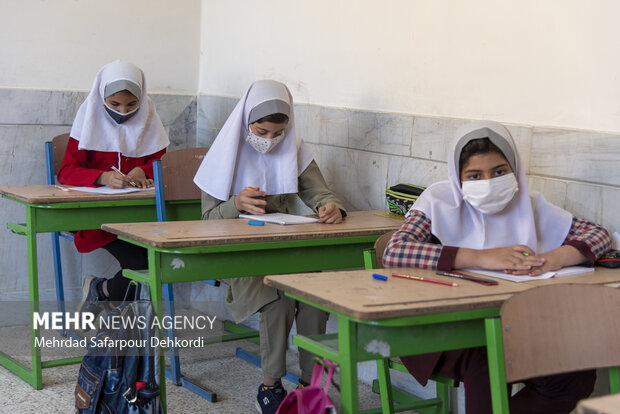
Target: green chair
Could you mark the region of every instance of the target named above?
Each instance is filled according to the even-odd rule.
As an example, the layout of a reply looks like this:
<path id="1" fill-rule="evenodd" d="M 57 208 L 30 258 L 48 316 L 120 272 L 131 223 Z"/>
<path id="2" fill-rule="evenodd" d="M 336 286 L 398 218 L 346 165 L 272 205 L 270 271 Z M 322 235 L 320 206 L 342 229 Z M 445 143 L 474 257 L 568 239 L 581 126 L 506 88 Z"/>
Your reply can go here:
<path id="1" fill-rule="evenodd" d="M 488 318 L 485 322 L 487 339 L 493 413 L 509 413 L 509 398 L 506 384 L 534 377 L 598 368 L 609 368 L 610 390 L 611 394 L 620 392 L 620 324 L 617 319 L 620 314 L 620 289 L 598 285 L 574 284 L 551 284 L 533 288 L 514 295 L 503 304 L 499 317 Z"/>
<path id="2" fill-rule="evenodd" d="M 408 373 L 405 367 L 398 358 L 388 359 L 377 360 L 377 371 L 378 379 L 373 382 L 373 391 L 381 393 L 382 413 L 392 413 L 410 410 L 415 410 L 421 413 L 449 414 L 450 410 L 450 388 L 458 386 L 458 382 L 452 379 L 434 375 L 430 379 L 436 383 L 436 397 L 424 400 L 396 387 L 392 386 L 390 376 L 390 369 Z M 388 232 L 377 239 L 373 248 L 364 250 L 364 263 L 366 269 L 377 269 L 382 268 L 382 257 L 388 242 L 394 232 Z"/>

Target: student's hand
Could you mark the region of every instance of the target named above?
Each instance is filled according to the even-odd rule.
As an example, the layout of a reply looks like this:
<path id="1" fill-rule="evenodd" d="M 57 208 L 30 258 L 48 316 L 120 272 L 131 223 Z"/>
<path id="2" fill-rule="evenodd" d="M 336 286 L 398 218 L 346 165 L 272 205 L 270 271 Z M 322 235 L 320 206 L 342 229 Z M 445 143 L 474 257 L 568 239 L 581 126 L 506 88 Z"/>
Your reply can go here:
<path id="1" fill-rule="evenodd" d="M 129 182 L 135 183 L 138 188 L 148 188 L 153 186 L 153 180 L 146 177 L 145 173 L 143 169 L 139 167 L 136 167 L 130 171 L 127 175 L 128 179 L 127 186 L 134 186 Z"/>
<path id="2" fill-rule="evenodd" d="M 530 276 L 537 276 L 546 272 L 559 270 L 563 267 L 568 266 L 577 265 L 587 261 L 587 258 L 580 253 L 577 249 L 569 245 L 565 245 L 540 255 L 539 255 L 544 261 L 543 265 L 534 267 L 528 272 L 518 274 L 526 274 Z"/>
<path id="3" fill-rule="evenodd" d="M 264 206 L 267 206 L 267 201 L 261 198 L 266 196 L 265 191 L 244 189 L 234 198 L 234 203 L 236 208 L 240 211 L 244 211 L 250 214 L 259 215 L 265 214 Z"/>
<path id="4" fill-rule="evenodd" d="M 527 274 L 534 268 L 543 265 L 545 259 L 535 255 L 535 252 L 527 246 L 523 245 L 516 245 L 508 247 L 479 250 L 474 249 L 460 248 L 457 252 L 454 264 L 454 268 L 462 268 L 477 267 L 490 270 L 502 270 L 507 273 L 522 274 Z"/>
<path id="5" fill-rule="evenodd" d="M 337 224 L 343 221 L 342 215 L 340 210 L 335 203 L 331 202 L 323 206 L 319 207 L 318 211 L 319 217 L 318 223 Z"/>
<path id="6" fill-rule="evenodd" d="M 111 188 L 122 188 L 126 187 L 129 183 L 129 179 L 114 171 L 105 171 L 99 176 L 95 182 L 95 184 L 100 185 L 106 185 Z"/>

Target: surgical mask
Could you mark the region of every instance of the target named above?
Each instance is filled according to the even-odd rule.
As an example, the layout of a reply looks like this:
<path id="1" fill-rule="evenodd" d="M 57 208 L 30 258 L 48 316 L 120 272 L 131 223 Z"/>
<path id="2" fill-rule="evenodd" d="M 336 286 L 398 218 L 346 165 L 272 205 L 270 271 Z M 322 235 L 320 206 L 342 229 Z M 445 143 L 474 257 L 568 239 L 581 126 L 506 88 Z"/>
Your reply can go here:
<path id="1" fill-rule="evenodd" d="M 105 109 L 106 111 L 112 118 L 116 123 L 121 124 L 125 122 L 134 116 L 137 112 L 139 108 L 139 107 L 127 113 L 122 113 L 114 110 L 110 108 L 106 105 L 104 104 Z"/>
<path id="2" fill-rule="evenodd" d="M 255 135 L 250 129 L 245 139 L 247 143 L 251 145 L 255 150 L 263 154 L 267 154 L 269 152 L 282 141 L 284 137 L 284 132 L 273 138 L 268 138 L 262 137 Z"/>
<path id="3" fill-rule="evenodd" d="M 462 187 L 463 199 L 479 211 L 485 214 L 492 215 L 502 211 L 512 199 L 514 195 L 518 190 L 518 184 L 514 173 L 510 173 L 502 176 L 486 180 L 482 180 L 462 181 Z"/>

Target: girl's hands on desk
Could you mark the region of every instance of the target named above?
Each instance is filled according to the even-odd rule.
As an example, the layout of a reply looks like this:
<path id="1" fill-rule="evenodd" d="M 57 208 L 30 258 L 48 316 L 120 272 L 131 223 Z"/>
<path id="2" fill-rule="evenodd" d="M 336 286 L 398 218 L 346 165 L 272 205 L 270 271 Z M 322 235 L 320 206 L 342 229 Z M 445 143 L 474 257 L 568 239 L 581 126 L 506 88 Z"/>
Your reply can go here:
<path id="1" fill-rule="evenodd" d="M 265 214 L 265 210 L 264 207 L 267 203 L 265 199 L 266 193 L 257 189 L 252 189 L 248 187 L 240 192 L 239 194 L 234 197 L 234 204 L 238 211 L 244 211 L 250 214 L 261 215 Z"/>
<path id="2" fill-rule="evenodd" d="M 111 188 L 123 188 L 129 186 L 129 179 L 114 171 L 105 171 L 99 176 L 95 182 L 96 185 L 105 185 Z"/>
<path id="3" fill-rule="evenodd" d="M 130 171 L 127 175 L 128 181 L 133 181 L 138 188 L 148 188 L 154 186 L 154 180 L 147 178 L 145 174 L 143 169 L 139 167 L 136 167 Z M 129 182 L 127 185 L 132 186 Z"/>
<path id="4" fill-rule="evenodd" d="M 543 264 L 538 266 L 534 266 L 528 271 L 514 271 L 509 273 L 517 275 L 537 276 L 546 272 L 558 270 L 566 266 L 571 266 L 580 264 L 588 260 L 587 258 L 580 253 L 575 247 L 568 245 L 563 245 L 563 246 L 542 254 L 535 256 L 542 260 Z"/>
<path id="5" fill-rule="evenodd" d="M 545 259 L 535 255 L 535 252 L 527 246 L 523 245 L 516 245 L 507 247 L 480 250 L 464 248 L 459 248 L 456 255 L 454 263 L 454 268 L 466 268 L 477 267 L 490 270 L 502 270 L 507 273 L 520 274 L 528 274 L 534 268 L 543 266 Z"/>
<path id="6" fill-rule="evenodd" d="M 319 218 L 318 222 L 320 223 L 333 224 L 337 224 L 342 222 L 342 215 L 340 210 L 335 203 L 331 202 L 321 207 L 320 206 L 318 210 Z"/>
<path id="7" fill-rule="evenodd" d="M 153 186 L 153 180 L 146 178 L 144 171 L 141 168 L 137 167 L 124 176 L 115 171 L 105 171 L 99 176 L 95 182 L 98 185 L 106 185 L 111 188 L 117 188 L 134 187 L 132 183 L 135 183 L 137 188 L 147 188 Z"/>

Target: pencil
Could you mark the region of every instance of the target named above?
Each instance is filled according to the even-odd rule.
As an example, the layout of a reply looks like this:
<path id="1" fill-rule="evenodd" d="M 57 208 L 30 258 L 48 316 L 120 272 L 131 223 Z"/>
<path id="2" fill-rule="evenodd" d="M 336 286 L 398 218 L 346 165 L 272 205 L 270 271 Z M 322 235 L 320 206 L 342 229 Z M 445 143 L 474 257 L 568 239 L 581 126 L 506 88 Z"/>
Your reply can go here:
<path id="1" fill-rule="evenodd" d="M 472 276 L 458 272 L 452 271 L 453 272 L 437 271 L 436 274 L 449 277 L 453 277 L 471 281 L 487 285 L 496 285 L 499 283 L 495 280 L 481 278 Z"/>
<path id="2" fill-rule="evenodd" d="M 251 191 L 259 191 L 259 189 L 254 187 L 247 187 L 244 189 Z"/>
<path id="3" fill-rule="evenodd" d="M 395 277 L 408 279 L 426 282 L 439 284 L 443 285 L 456 287 L 459 284 L 452 282 L 447 282 L 439 280 L 427 278 L 419 276 L 407 275 L 395 273 L 392 273 L 392 276 Z"/>
<path id="4" fill-rule="evenodd" d="M 111 168 L 116 172 L 120 174 L 124 177 L 127 177 L 127 175 L 126 175 L 119 170 L 118 168 L 113 165 L 110 165 Z M 137 188 L 138 187 L 136 183 L 132 180 L 130 180 L 130 184 Z"/>

